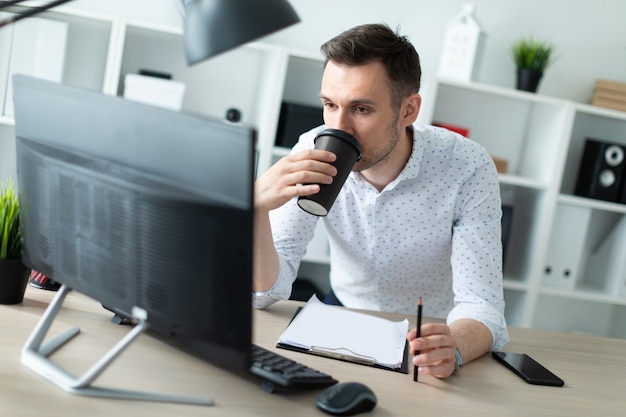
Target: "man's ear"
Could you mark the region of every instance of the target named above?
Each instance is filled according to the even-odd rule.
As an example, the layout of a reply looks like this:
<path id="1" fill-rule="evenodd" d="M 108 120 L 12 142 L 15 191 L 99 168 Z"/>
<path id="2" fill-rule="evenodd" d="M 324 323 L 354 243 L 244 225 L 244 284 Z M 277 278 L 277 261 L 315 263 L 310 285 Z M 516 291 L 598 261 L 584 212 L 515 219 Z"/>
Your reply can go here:
<path id="1" fill-rule="evenodd" d="M 418 117 L 419 111 L 421 107 L 421 96 L 417 93 L 405 98 L 404 102 L 401 115 L 402 123 L 404 126 L 408 126 L 414 123 Z"/>

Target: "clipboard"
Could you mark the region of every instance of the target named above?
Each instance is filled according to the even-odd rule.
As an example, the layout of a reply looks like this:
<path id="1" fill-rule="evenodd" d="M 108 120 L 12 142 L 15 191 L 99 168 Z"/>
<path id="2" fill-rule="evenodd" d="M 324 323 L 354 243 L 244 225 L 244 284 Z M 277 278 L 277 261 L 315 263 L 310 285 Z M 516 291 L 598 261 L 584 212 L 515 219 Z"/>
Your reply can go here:
<path id="1" fill-rule="evenodd" d="M 332 359 L 343 361 L 390 371 L 409 374 L 409 350 L 408 341 L 405 341 L 402 361 L 399 367 L 391 367 L 379 364 L 372 358 L 354 353 L 347 349 L 341 348 L 328 348 L 312 346 L 308 348 L 301 347 L 279 342 L 276 345 L 277 348 L 308 354 L 318 355 Z M 302 310 L 304 307 L 298 307 L 290 322 L 290 325 Z"/>

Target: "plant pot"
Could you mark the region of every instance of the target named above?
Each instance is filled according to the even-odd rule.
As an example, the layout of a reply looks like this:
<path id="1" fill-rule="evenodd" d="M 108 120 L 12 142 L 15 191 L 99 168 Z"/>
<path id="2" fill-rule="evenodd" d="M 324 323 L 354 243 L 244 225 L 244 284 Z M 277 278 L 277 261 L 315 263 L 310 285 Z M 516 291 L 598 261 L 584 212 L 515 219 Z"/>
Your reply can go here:
<path id="1" fill-rule="evenodd" d="M 517 70 L 517 89 L 530 92 L 536 92 L 538 86 L 543 74 L 542 72 L 535 71 L 523 68 Z"/>
<path id="2" fill-rule="evenodd" d="M 25 292 L 30 270 L 23 264 L 21 260 L 16 260 L 12 259 L 8 260 L 2 259 L 4 260 L 0 260 L 0 304 L 18 304 L 22 302 Z"/>

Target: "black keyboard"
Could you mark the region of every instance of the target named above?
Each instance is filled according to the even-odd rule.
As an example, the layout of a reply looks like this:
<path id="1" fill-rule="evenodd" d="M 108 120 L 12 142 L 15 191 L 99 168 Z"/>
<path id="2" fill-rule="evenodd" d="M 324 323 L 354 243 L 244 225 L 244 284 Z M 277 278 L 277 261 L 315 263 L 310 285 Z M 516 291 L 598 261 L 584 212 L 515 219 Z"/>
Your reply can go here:
<path id="1" fill-rule="evenodd" d="M 250 370 L 253 374 L 263 378 L 263 389 L 271 392 L 278 388 L 283 388 L 314 389 L 329 386 L 339 382 L 331 376 L 274 352 L 256 345 L 252 345 L 251 354 L 251 361 L 252 365 Z"/>

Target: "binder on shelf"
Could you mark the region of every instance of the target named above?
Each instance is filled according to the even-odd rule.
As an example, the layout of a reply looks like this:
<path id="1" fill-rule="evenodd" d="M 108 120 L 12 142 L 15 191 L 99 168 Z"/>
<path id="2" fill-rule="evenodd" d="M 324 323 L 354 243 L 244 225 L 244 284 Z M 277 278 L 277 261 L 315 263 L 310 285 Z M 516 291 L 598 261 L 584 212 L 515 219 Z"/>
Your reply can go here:
<path id="1" fill-rule="evenodd" d="M 10 80 L 9 73 L 11 49 L 13 34 L 13 26 L 9 25 L 0 29 L 0 115 L 4 115 L 4 106 L 7 90 L 6 90 Z M 0 12 L 0 20 L 5 20 L 13 15 L 5 12 Z"/>
<path id="2" fill-rule="evenodd" d="M 15 23 L 12 28 L 13 31 L 10 50 L 9 77 L 13 74 L 19 73 L 57 82 L 61 82 L 63 76 L 68 25 L 64 22 L 35 17 L 23 20 Z M 6 88 L 3 115 L 13 116 L 13 100 L 12 83 L 9 81 Z"/>
<path id="3" fill-rule="evenodd" d="M 543 281 L 546 286 L 568 289 L 574 289 L 578 280 L 585 246 L 587 230 L 590 222 L 591 214 L 591 208 L 560 205 L 557 209 L 554 217 L 548 250 L 547 250 Z"/>
<path id="4" fill-rule="evenodd" d="M 408 319 L 397 322 L 336 306 L 325 305 L 314 294 L 304 307 L 299 310 L 278 340 L 277 347 L 291 350 L 393 371 L 408 373 L 408 344 L 406 340 L 408 329 Z"/>

